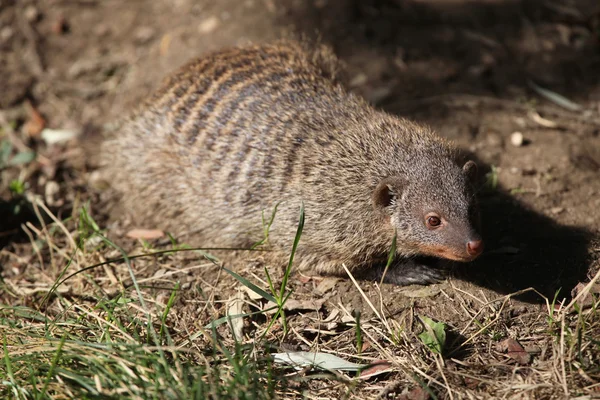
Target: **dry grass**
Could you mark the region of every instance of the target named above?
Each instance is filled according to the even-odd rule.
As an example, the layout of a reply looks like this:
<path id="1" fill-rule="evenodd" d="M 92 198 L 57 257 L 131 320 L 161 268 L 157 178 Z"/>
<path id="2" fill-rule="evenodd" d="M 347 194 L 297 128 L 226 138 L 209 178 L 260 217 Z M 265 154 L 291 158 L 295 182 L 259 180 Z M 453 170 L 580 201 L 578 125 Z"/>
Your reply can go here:
<path id="1" fill-rule="evenodd" d="M 41 222 L 24 226 L 32 243 L 5 248 L 0 252 L 4 271 L 1 296 L 0 321 L 3 358 L 0 368 L 0 393 L 7 398 L 90 398 L 94 397 L 167 398 L 406 398 L 551 398 L 593 396 L 600 394 L 600 301 L 596 293 L 600 272 L 567 305 L 546 298 L 544 307 L 521 307 L 514 299 L 516 294 L 489 299 L 478 293 L 469 293 L 451 284 L 435 295 L 433 302 L 450 302 L 459 314 L 445 321 L 447 334 L 442 355 L 430 350 L 417 336 L 424 329 L 419 316 L 424 315 L 412 304 L 401 315 L 390 315 L 385 299 L 387 288 L 352 280 L 365 303 L 360 315 L 328 294 L 321 303 L 306 303 L 315 293 L 306 293 L 306 279 L 292 275 L 286 290 L 293 290 L 287 309 L 287 335 L 281 319 L 266 310 L 273 305 L 221 270 L 217 262 L 196 251 L 171 251 L 138 258 L 122 258 L 126 252 L 108 240 L 91 217 L 81 208 L 75 209 L 72 216 L 61 221 L 37 198 L 29 197 L 29 203 Z M 385 360 L 384 372 L 374 376 L 274 365 L 270 353 L 297 350 L 328 353 L 362 365 Z M 249 314 L 241 325 L 223 323 L 211 329 L 206 326 L 226 315 L 236 300 L 236 309 Z M 239 273 L 269 293 L 269 285 L 263 269 L 250 266 Z M 129 254 L 181 249 L 170 242 L 158 250 L 146 243 L 130 243 Z M 506 348 L 506 338 L 517 339 L 522 348 Z M 270 271 L 275 284 L 284 278 L 280 271 Z M 335 292 L 336 284 L 324 291 Z M 237 328 L 241 339 L 234 339 Z"/>

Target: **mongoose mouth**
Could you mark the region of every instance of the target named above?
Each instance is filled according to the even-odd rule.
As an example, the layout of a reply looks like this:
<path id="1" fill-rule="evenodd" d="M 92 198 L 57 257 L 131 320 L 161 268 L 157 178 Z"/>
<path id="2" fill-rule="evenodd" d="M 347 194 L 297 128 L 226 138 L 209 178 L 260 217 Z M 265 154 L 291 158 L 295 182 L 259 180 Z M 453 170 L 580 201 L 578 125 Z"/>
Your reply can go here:
<path id="1" fill-rule="evenodd" d="M 451 260 L 461 262 L 468 262 L 472 261 L 477 258 L 483 249 L 483 245 L 481 241 L 478 241 L 476 251 L 473 250 L 473 246 L 471 241 L 471 246 L 466 246 L 465 252 L 460 252 L 455 249 L 450 247 L 438 246 L 420 246 L 420 251 L 425 255 L 427 255 Z"/>

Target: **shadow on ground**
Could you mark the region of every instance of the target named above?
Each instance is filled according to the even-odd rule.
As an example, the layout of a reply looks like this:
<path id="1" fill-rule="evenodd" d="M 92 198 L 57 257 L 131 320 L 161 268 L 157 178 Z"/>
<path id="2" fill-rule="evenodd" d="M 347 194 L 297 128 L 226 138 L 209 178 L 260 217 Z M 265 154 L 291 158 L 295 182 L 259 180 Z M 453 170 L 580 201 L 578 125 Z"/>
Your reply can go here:
<path id="1" fill-rule="evenodd" d="M 593 235 L 585 229 L 560 225 L 551 219 L 525 207 L 508 194 L 498 191 L 491 194 L 481 196 L 480 202 L 482 218 L 482 233 L 485 239 L 486 250 L 480 258 L 470 265 L 459 266 L 455 271 L 457 277 L 504 294 L 513 293 L 530 287 L 552 300 L 559 289 L 559 298 L 570 297 L 571 290 L 580 282 L 586 281 L 591 259 L 588 249 Z M 529 291 L 517 298 L 530 302 L 543 302 L 539 295 Z"/>
<path id="2" fill-rule="evenodd" d="M 343 58 L 352 59 L 366 52 L 382 52 L 394 55 L 392 68 L 383 73 L 390 75 L 401 73 L 411 82 L 400 88 L 422 96 L 432 92 L 465 91 L 469 93 L 490 92 L 496 95 L 514 95 L 514 88 L 526 88 L 530 79 L 568 95 L 583 97 L 599 86 L 600 77 L 595 71 L 600 70 L 600 7 L 595 0 L 562 1 L 516 0 L 473 1 L 461 0 L 341 0 L 334 2 L 304 2 L 303 6 L 288 10 L 278 21 L 283 26 L 293 25 L 298 33 L 311 37 L 320 36 L 323 41 L 332 45 Z"/>

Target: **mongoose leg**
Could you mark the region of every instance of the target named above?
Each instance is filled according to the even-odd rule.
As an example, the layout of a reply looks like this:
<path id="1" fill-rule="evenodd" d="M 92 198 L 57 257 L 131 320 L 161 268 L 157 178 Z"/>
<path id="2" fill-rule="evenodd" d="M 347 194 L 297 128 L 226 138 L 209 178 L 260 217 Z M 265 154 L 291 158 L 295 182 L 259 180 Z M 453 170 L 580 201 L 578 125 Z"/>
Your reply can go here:
<path id="1" fill-rule="evenodd" d="M 446 279 L 447 271 L 439 265 L 441 260 L 430 258 L 424 258 L 403 258 L 395 261 L 388 269 L 385 273 L 383 282 L 402 286 L 414 284 L 425 285 L 437 283 Z M 372 269 L 364 278 L 370 280 L 380 281 L 385 269 L 385 264 Z"/>

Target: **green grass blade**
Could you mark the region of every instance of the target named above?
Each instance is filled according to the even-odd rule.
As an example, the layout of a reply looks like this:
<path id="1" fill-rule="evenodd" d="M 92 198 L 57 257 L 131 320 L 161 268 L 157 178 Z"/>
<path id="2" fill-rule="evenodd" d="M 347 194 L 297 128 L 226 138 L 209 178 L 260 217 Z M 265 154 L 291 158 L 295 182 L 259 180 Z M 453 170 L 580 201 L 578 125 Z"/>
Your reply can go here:
<path id="1" fill-rule="evenodd" d="M 288 265 L 285 271 L 283 279 L 280 290 L 280 294 L 279 298 L 282 299 L 284 298 L 285 290 L 291 271 L 294 258 L 302 233 L 304 225 L 305 219 L 305 212 L 304 203 L 301 204 L 300 214 L 298 226 L 289 260 Z"/>
<path id="2" fill-rule="evenodd" d="M 225 271 L 245 286 L 267 300 L 277 304 L 278 303 L 277 299 L 245 278 L 234 272 L 224 267 L 223 266 L 223 270 Z"/>
<path id="3" fill-rule="evenodd" d="M 53 376 L 58 364 L 62 351 L 63 346 L 66 340 L 66 334 L 62 336 L 55 354 L 46 377 L 42 390 L 38 394 L 37 398 L 39 399 L 46 395 L 47 388 Z"/>
<path id="4" fill-rule="evenodd" d="M 380 281 L 380 285 L 382 285 L 388 270 L 392 263 L 395 258 L 396 254 L 397 238 L 397 234 L 396 231 L 393 237 L 391 247 L 388 255 L 388 259 Z"/>
<path id="5" fill-rule="evenodd" d="M 279 308 L 278 306 L 274 306 L 269 308 L 249 313 L 237 314 L 225 316 L 218 319 L 204 326 L 206 329 L 210 329 L 227 322 L 232 319 L 239 318 L 248 317 L 259 314 L 263 314 L 268 312 Z"/>

